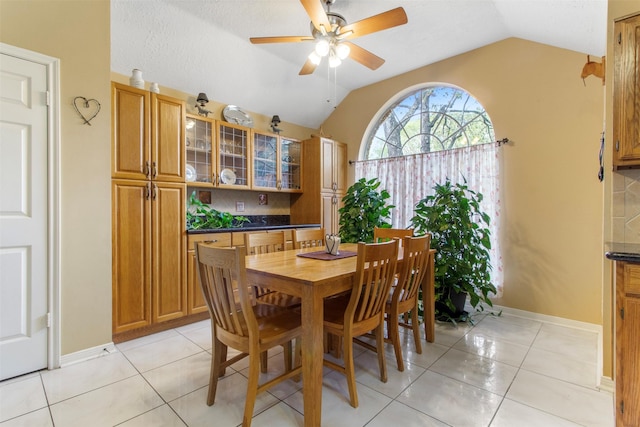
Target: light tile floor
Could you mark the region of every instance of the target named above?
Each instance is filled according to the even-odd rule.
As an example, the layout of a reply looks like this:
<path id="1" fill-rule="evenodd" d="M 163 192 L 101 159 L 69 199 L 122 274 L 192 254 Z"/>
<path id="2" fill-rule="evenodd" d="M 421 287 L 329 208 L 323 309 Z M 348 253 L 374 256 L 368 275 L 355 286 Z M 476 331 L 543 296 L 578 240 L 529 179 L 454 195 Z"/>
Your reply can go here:
<path id="1" fill-rule="evenodd" d="M 392 347 L 387 348 L 388 383 L 379 382 L 375 355 L 356 346 L 356 368 L 360 406 L 355 410 L 349 403 L 345 378 L 333 371 L 325 371 L 322 408 L 323 425 L 334 427 L 387 427 L 402 421 L 402 426 L 518 427 L 523 426 L 557 427 L 586 426 L 613 427 L 613 394 L 597 390 L 597 337 L 595 333 L 509 316 L 475 315 L 475 325 L 437 324 L 435 343 L 422 342 L 423 354 L 416 354 L 410 333 L 403 333 L 405 372 L 397 372 Z M 246 360 L 238 363 L 219 383 L 216 404 L 208 408 L 206 402 L 211 346 L 209 321 L 204 321 L 117 345 L 118 352 L 56 370 L 37 372 L 0 383 L 0 423 L 1 427 L 18 426 L 92 427 L 103 426 L 197 426 L 234 427 L 241 424 L 246 384 Z M 253 419 L 253 426 L 283 427 L 303 425 L 302 383 L 287 381 L 258 396 Z M 273 351 L 269 360 L 269 373 L 277 372 L 283 366 L 281 354 Z"/>

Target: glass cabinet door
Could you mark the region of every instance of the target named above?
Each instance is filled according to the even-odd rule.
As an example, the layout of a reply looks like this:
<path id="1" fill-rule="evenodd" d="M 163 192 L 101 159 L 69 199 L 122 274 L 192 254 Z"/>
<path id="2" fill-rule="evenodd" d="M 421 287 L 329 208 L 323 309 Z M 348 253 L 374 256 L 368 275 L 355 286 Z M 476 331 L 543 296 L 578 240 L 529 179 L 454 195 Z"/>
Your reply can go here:
<path id="1" fill-rule="evenodd" d="M 282 137 L 280 141 L 280 159 L 281 179 L 280 188 L 284 191 L 297 192 L 302 191 L 301 173 L 302 157 L 302 147 L 301 142 L 293 139 Z"/>
<path id="2" fill-rule="evenodd" d="M 249 188 L 250 183 L 249 180 L 249 130 L 240 126 L 219 122 L 219 151 L 218 156 L 219 160 L 218 179 L 219 187 L 240 187 Z"/>
<path id="3" fill-rule="evenodd" d="M 263 134 L 254 131 L 253 136 L 253 188 L 263 188 L 267 190 L 273 190 L 277 189 L 278 183 L 278 136 L 271 134 Z"/>
<path id="4" fill-rule="evenodd" d="M 186 139 L 185 143 L 186 147 L 186 166 L 185 181 L 190 182 L 207 183 L 213 185 L 214 169 L 212 162 L 212 151 L 215 147 L 213 136 L 213 129 L 214 121 L 206 119 L 202 117 L 187 115 L 186 120 Z"/>

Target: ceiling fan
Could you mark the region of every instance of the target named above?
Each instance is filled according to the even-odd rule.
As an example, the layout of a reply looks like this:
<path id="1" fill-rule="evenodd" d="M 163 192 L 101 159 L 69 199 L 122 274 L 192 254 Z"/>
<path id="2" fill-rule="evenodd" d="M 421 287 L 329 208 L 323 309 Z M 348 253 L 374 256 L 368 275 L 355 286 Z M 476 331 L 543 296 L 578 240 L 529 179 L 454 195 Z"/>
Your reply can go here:
<path id="1" fill-rule="evenodd" d="M 312 74 L 323 57 L 328 55 L 330 68 L 338 66 L 342 60 L 348 57 L 373 70 L 379 68 L 385 61 L 371 52 L 349 41 L 355 38 L 404 24 L 408 22 L 404 9 L 400 7 L 348 24 L 344 17 L 336 13 L 330 11 L 330 7 L 336 0 L 300 0 L 311 20 L 311 36 L 250 37 L 250 41 L 254 44 L 316 41 L 315 49 L 309 56 L 299 73 L 301 75 Z M 323 8 L 322 3 L 326 3 L 327 11 Z"/>

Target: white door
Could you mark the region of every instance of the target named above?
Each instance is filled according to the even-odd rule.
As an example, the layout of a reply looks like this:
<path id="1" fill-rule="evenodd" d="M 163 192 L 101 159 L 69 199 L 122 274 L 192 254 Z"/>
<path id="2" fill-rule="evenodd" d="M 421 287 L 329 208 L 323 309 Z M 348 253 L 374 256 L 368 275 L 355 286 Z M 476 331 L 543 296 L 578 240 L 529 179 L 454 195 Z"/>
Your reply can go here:
<path id="1" fill-rule="evenodd" d="M 48 293 L 48 209 L 47 104 L 47 71 L 44 65 L 4 54 L 0 58 L 0 380 L 48 367 L 48 333 L 47 329 Z"/>

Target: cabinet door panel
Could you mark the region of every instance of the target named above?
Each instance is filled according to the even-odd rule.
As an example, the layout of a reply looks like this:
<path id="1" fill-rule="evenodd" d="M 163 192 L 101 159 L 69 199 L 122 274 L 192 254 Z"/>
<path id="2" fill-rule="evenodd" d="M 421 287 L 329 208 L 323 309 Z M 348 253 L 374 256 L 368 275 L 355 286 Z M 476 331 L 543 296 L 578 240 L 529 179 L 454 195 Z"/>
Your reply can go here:
<path id="1" fill-rule="evenodd" d="M 640 166 L 640 57 L 637 53 L 640 49 L 640 14 L 617 23 L 614 27 L 614 53 L 613 116 L 614 167 Z"/>
<path id="2" fill-rule="evenodd" d="M 112 178 L 146 179 L 151 160 L 149 125 L 149 92 L 112 82 L 112 174 Z"/>
<path id="3" fill-rule="evenodd" d="M 637 338 L 640 337 L 640 298 L 626 297 L 624 305 L 625 318 L 621 321 L 624 323 L 623 340 L 624 345 L 620 349 L 621 378 L 622 382 L 620 396 L 624 402 L 624 413 L 617 412 L 622 421 L 617 424 L 623 426 L 640 426 L 640 340 Z"/>
<path id="4" fill-rule="evenodd" d="M 184 182 L 184 165 L 185 141 L 184 143 L 185 111 L 184 102 L 162 95 L 152 94 L 152 142 L 151 146 L 152 168 L 151 178 L 159 181 Z"/>
<path id="5" fill-rule="evenodd" d="M 153 272 L 152 276 L 153 314 L 153 322 L 160 322 L 184 316 L 187 312 L 186 268 L 185 195 L 185 184 L 153 183 L 152 201 L 153 247 Z"/>
<path id="6" fill-rule="evenodd" d="M 112 307 L 112 326 L 113 334 L 145 326 L 151 324 L 151 277 L 150 258 L 151 254 L 150 239 L 151 226 L 150 201 L 148 195 L 150 183 L 144 181 L 124 180 L 114 180 L 112 184 Z"/>
<path id="7" fill-rule="evenodd" d="M 335 191 L 334 184 L 335 184 L 334 179 L 334 142 L 323 138 L 321 141 L 321 180 L 321 192 L 328 192 Z"/>
<path id="8" fill-rule="evenodd" d="M 346 193 L 347 189 L 347 177 L 346 175 L 348 158 L 347 151 L 347 145 L 343 143 L 335 142 L 334 151 L 334 171 L 336 186 L 336 193 Z"/>

